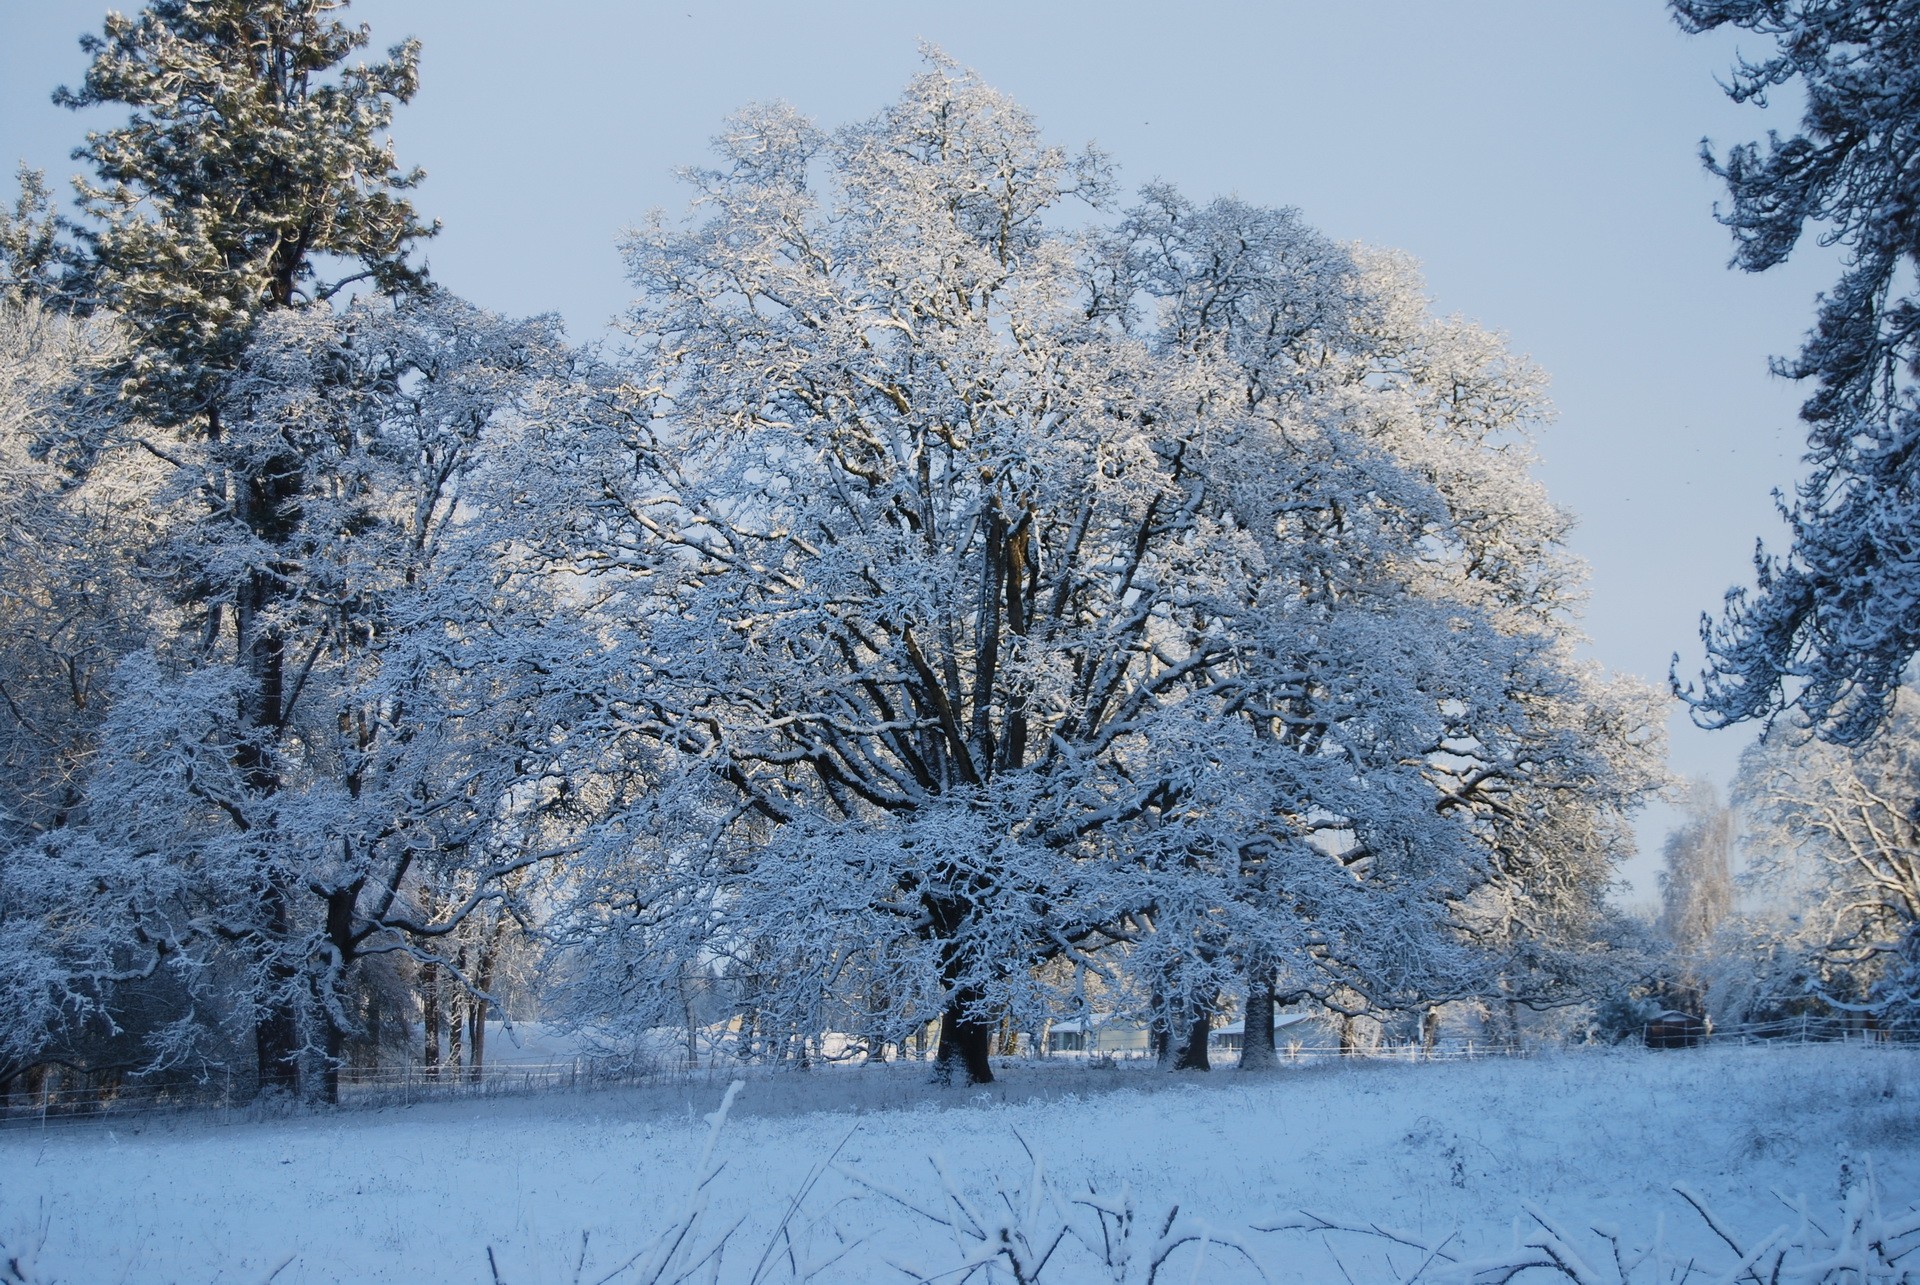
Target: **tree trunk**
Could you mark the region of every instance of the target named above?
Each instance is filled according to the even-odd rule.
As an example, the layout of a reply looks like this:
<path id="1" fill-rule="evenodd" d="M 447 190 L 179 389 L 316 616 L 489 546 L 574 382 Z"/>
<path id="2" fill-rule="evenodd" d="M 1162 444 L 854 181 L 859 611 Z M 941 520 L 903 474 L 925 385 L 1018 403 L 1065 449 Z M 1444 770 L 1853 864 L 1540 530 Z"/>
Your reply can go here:
<path id="1" fill-rule="evenodd" d="M 422 970 L 422 1005 L 424 1034 L 423 1047 L 423 1070 L 427 1079 L 437 1078 L 441 1061 L 441 1014 L 438 990 L 437 966 L 427 963 Z"/>
<path id="2" fill-rule="evenodd" d="M 486 1030 L 486 1009 L 484 1001 L 476 997 L 467 999 L 468 1055 L 467 1080 L 478 1084 L 483 1077 L 483 1061 Z"/>
<path id="3" fill-rule="evenodd" d="M 279 1091 L 291 1095 L 298 1091 L 299 1041 L 297 1015 L 287 997 L 295 982 L 295 972 L 276 956 L 269 959 L 267 970 L 270 987 L 255 1020 L 255 1036 L 258 1092 Z M 266 902 L 265 930 L 274 945 L 284 940 L 289 922 L 285 893 L 270 880 L 264 895 Z"/>
<path id="4" fill-rule="evenodd" d="M 688 1070 L 698 1070 L 699 1060 L 697 1016 L 686 971 L 683 967 L 677 974 L 677 986 L 681 1003 L 687 1065 Z"/>
<path id="5" fill-rule="evenodd" d="M 1275 1042 L 1275 997 L 1272 977 L 1265 969 L 1259 969 L 1250 974 L 1243 1017 L 1243 1031 L 1240 1070 L 1270 1070 L 1278 1064 Z"/>
<path id="6" fill-rule="evenodd" d="M 956 992 L 943 1015 L 936 1058 L 936 1080 L 951 1085 L 956 1067 L 963 1071 L 965 1085 L 993 1083 L 989 1052 L 994 1025 L 991 1021 L 982 1021 L 968 1012 L 977 998 L 971 991 Z"/>
<path id="7" fill-rule="evenodd" d="M 344 1034 L 333 1021 L 331 1014 L 323 1010 L 322 1017 L 324 1028 L 324 1059 L 321 1071 L 321 1100 L 330 1105 L 336 1105 L 339 1101 L 340 1087 L 340 1072 L 344 1048 Z"/>
<path id="8" fill-rule="evenodd" d="M 277 794 L 282 785 L 270 748 L 284 730 L 285 637 L 268 621 L 271 605 L 284 591 L 277 576 L 266 570 L 253 570 L 238 587 L 235 615 L 237 659 L 246 670 L 249 686 L 243 701 L 243 716 L 255 735 L 243 739 L 234 759 L 250 792 L 263 798 Z M 297 984 L 296 971 L 277 956 L 291 929 L 289 890 L 281 873 L 269 867 L 262 909 L 262 930 L 269 954 L 266 993 L 256 1012 L 255 1036 L 259 1091 L 297 1092 L 299 1040 L 292 995 Z M 235 493 L 243 520 L 251 532 L 270 548 L 282 545 L 289 539 L 295 515 L 292 506 L 299 489 L 298 459 L 274 458 L 261 465 L 258 472 L 237 482 Z M 209 411 L 209 433 L 217 440 L 220 432 L 217 413 Z"/>
<path id="9" fill-rule="evenodd" d="M 464 1026 L 461 1015 L 461 1003 L 462 995 L 458 992 L 450 992 L 448 996 L 448 1043 L 446 1065 L 451 1078 L 457 1081 L 461 1078 L 463 1063 Z"/>
<path id="10" fill-rule="evenodd" d="M 1210 1071 L 1208 1040 L 1211 1025 L 1209 1016 L 1203 1013 L 1186 1024 L 1180 1044 L 1174 1057 L 1172 1069 Z"/>
<path id="11" fill-rule="evenodd" d="M 1436 1049 L 1440 1026 L 1440 1014 L 1437 1006 L 1429 1006 L 1423 1014 L 1421 1025 L 1421 1036 L 1423 1051 L 1430 1057 Z"/>

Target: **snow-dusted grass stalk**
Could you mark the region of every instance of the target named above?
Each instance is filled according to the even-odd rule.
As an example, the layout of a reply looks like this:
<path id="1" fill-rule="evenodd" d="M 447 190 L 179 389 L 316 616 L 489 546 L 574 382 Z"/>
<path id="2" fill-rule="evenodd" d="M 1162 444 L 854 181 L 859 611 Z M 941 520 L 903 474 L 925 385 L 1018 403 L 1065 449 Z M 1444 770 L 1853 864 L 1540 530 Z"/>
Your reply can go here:
<path id="1" fill-rule="evenodd" d="M 974 1197 L 939 1154 L 928 1157 L 937 1185 L 931 1198 L 881 1182 L 830 1156 L 807 1174 L 750 1274 L 722 1277 L 720 1259 L 738 1223 L 712 1236 L 705 1230 L 706 1191 L 725 1165 L 714 1157 L 728 1111 L 743 1084 L 736 1080 L 715 1113 L 686 1198 L 671 1222 L 641 1251 L 593 1285 L 629 1281 L 668 1285 L 690 1280 L 705 1267 L 704 1280 L 805 1282 L 854 1253 L 860 1243 L 837 1233 L 829 1256 L 804 1258 L 794 1228 L 804 1202 L 827 1168 L 941 1233 L 927 1238 L 916 1261 L 888 1260 L 911 1283 L 1008 1281 L 1021 1285 L 1090 1281 L 1123 1285 L 1207 1279 L 1209 1257 L 1231 1257 L 1265 1281 L 1272 1279 L 1243 1232 L 1211 1225 L 1172 1206 L 1156 1217 L 1143 1217 L 1127 1184 L 1111 1196 L 1090 1185 L 1084 1195 L 1067 1196 L 1050 1179 L 1042 1154 L 1015 1133 L 1031 1164 L 1023 1187 L 996 1183 L 992 1199 Z M 1402 1285 L 1499 1285 L 1518 1280 L 1565 1280 L 1580 1285 L 1688 1285 L 1695 1281 L 1737 1285 L 1899 1285 L 1920 1280 L 1920 1205 L 1887 1213 L 1869 1164 L 1855 1180 L 1844 1170 L 1845 1191 L 1838 1214 L 1816 1214 L 1806 1198 L 1775 1195 L 1794 1217 L 1757 1235 L 1738 1232 L 1701 1196 L 1682 1184 L 1672 1189 L 1727 1248 L 1717 1262 L 1667 1246 L 1665 1216 L 1655 1216 L 1651 1239 L 1633 1239 L 1604 1221 L 1562 1219 L 1524 1198 L 1507 1248 L 1469 1256 L 1460 1231 L 1434 1241 L 1365 1221 L 1302 1211 L 1253 1225 L 1253 1232 L 1351 1233 L 1400 1245 L 1420 1255 L 1411 1272 L 1377 1280 Z"/>
<path id="2" fill-rule="evenodd" d="M 1846 1189 L 1838 1215 L 1816 1218 L 1804 1196 L 1793 1198 L 1774 1193 L 1794 1218 L 1759 1235 L 1737 1233 L 1701 1196 L 1679 1183 L 1672 1188 L 1726 1247 L 1727 1257 L 1714 1263 L 1667 1247 L 1665 1217 L 1656 1216 L 1651 1240 L 1631 1241 L 1615 1225 L 1589 1220 L 1581 1234 L 1576 1223 L 1554 1217 L 1530 1200 L 1520 1202 L 1526 1215 L 1515 1219 L 1510 1246 L 1489 1254 L 1463 1258 L 1449 1252 L 1460 1232 L 1433 1243 L 1372 1224 L 1301 1212 L 1256 1227 L 1262 1231 L 1351 1232 L 1409 1247 L 1425 1255 L 1413 1273 L 1395 1278 L 1399 1285 L 1422 1281 L 1438 1285 L 1498 1285 L 1517 1280 L 1565 1280 L 1580 1285 L 1685 1285 L 1696 1280 L 1726 1285 L 1906 1285 L 1920 1280 L 1920 1262 L 1905 1261 L 1920 1248 L 1920 1205 L 1886 1213 L 1869 1164 L 1863 1178 Z"/>
<path id="3" fill-rule="evenodd" d="M 1270 1277 L 1239 1235 L 1214 1229 L 1202 1220 L 1180 1216 L 1179 1205 L 1171 1206 L 1161 1218 L 1142 1223 L 1130 1189 L 1124 1185 L 1116 1197 L 1104 1197 L 1091 1187 L 1086 1195 L 1066 1200 L 1047 1178 L 1043 1157 L 1015 1132 L 1032 1163 L 1025 1189 L 996 1188 L 997 1202 L 978 1203 L 968 1196 L 940 1155 L 928 1157 L 939 1181 L 941 1204 L 931 1205 L 843 1166 L 837 1169 L 852 1181 L 950 1233 L 954 1257 L 928 1265 L 892 1263 L 913 1282 L 965 1281 L 980 1275 L 992 1282 L 1002 1271 L 1019 1285 L 1060 1278 L 1046 1274 L 1051 1266 L 1078 1263 L 1083 1269 L 1072 1273 L 1072 1279 L 1111 1281 L 1115 1285 L 1154 1285 L 1176 1250 L 1193 1245 L 1192 1279 L 1201 1279 L 1209 1250 L 1216 1246 L 1245 1260 L 1264 1281 Z M 1090 1258 L 1098 1274 L 1089 1277 L 1084 1268 Z"/>
<path id="4" fill-rule="evenodd" d="M 725 1254 L 744 1220 L 740 1217 L 717 1232 L 708 1226 L 712 1191 L 726 1166 L 718 1146 L 735 1101 L 746 1082 L 736 1079 L 730 1083 L 717 1109 L 706 1117 L 709 1128 L 685 1190 L 668 1222 L 646 1244 L 610 1270 L 588 1269 L 590 1234 L 583 1231 L 570 1278 L 572 1285 L 679 1285 L 696 1280 L 738 1282 L 742 1285 L 806 1285 L 845 1257 L 859 1242 L 835 1235 L 835 1243 L 823 1252 L 808 1253 L 808 1238 L 794 1235 L 795 1220 L 819 1179 L 838 1154 L 838 1148 L 814 1167 L 788 1201 L 784 1213 L 749 1272 L 722 1276 Z M 491 1246 L 487 1261 L 495 1285 L 509 1285 L 511 1274 L 504 1272 Z"/>

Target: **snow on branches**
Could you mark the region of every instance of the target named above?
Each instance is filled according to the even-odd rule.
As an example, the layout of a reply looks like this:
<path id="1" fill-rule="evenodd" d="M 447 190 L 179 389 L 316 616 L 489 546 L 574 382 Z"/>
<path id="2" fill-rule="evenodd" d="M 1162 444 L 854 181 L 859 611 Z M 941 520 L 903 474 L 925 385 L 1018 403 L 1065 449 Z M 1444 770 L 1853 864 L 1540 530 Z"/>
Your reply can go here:
<path id="1" fill-rule="evenodd" d="M 986 1080 L 988 1038 L 999 1014 L 1059 998 L 1041 976 L 1095 972 L 1181 1036 L 1250 973 L 1389 1007 L 1470 994 L 1545 999 L 1536 965 L 1590 921 L 1626 808 L 1657 777 L 1651 700 L 1588 675 L 1571 661 L 1565 521 L 1527 474 L 1526 429 L 1545 414 L 1536 372 L 1470 324 L 1432 319 L 1405 262 L 1332 245 L 1285 212 L 1189 201 L 1157 186 L 1111 227 L 1074 234 L 1046 221 L 1074 197 L 1104 209 L 1114 188 L 1105 159 L 1048 147 L 1025 112 L 934 52 L 898 103 L 832 134 L 775 105 L 730 120 L 685 224 L 656 219 L 626 244 L 636 285 L 629 405 L 593 425 L 542 429 L 548 559 L 597 595 L 618 659 L 613 703 L 653 782 L 629 847 L 580 879 L 572 932 L 580 1010 L 646 1024 L 673 1010 L 675 981 L 699 960 L 775 1021 L 803 1022 L 836 1004 L 893 1012 L 933 990 L 942 998 L 942 1064 Z M 646 958 L 682 961 L 648 985 Z"/>

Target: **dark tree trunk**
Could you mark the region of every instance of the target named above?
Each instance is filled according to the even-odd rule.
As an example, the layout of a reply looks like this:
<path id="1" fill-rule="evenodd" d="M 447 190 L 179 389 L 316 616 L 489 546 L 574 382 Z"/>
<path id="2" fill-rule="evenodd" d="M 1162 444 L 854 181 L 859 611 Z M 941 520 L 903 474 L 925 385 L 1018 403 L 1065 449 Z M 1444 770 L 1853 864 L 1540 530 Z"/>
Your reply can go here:
<path id="1" fill-rule="evenodd" d="M 344 1045 L 344 1034 L 333 1021 L 330 1013 L 324 1015 L 324 1061 L 321 1073 L 321 1098 L 327 1104 L 339 1103 L 340 1081 L 340 1070 L 343 1059 Z"/>
<path id="2" fill-rule="evenodd" d="M 1173 1061 L 1173 1070 L 1210 1070 L 1208 1047 L 1208 1038 L 1211 1027 L 1209 1016 L 1202 1014 L 1186 1024 L 1183 1035 Z"/>
<path id="3" fill-rule="evenodd" d="M 964 897 L 943 896 L 926 898 L 935 936 L 942 942 L 942 979 L 949 999 L 942 1018 L 936 1060 L 936 1081 L 951 1084 L 957 1067 L 963 1070 L 966 1084 L 991 1084 L 990 1045 L 995 1023 L 980 1016 L 982 996 L 977 986 L 963 982 L 970 962 L 961 939 L 973 915 L 974 905 Z"/>
<path id="4" fill-rule="evenodd" d="M 261 800 L 277 794 L 281 786 L 272 748 L 285 727 L 285 636 L 268 621 L 272 605 L 284 593 L 279 576 L 265 569 L 252 571 L 239 586 L 235 606 L 236 652 L 249 677 L 242 712 L 253 735 L 244 739 L 235 757 L 250 792 Z M 269 954 L 267 993 L 256 1015 L 255 1036 L 259 1091 L 298 1090 L 298 1025 L 292 999 L 297 983 L 296 970 L 279 958 L 278 951 L 292 929 L 289 908 L 292 895 L 279 871 L 271 871 L 266 882 L 261 928 Z M 265 462 L 257 473 L 239 480 L 235 488 L 241 517 L 251 533 L 270 547 L 285 545 L 297 523 L 301 462 L 295 457 L 276 457 Z M 209 411 L 209 433 L 216 441 L 221 434 L 217 414 Z"/>
<path id="5" fill-rule="evenodd" d="M 344 997 L 321 994 L 324 981 L 317 976 L 313 982 L 314 1000 L 324 1027 L 324 1063 L 321 1076 L 321 1096 L 329 1105 L 339 1101 L 339 1075 L 347 1032 L 338 1022 L 334 1013 Z M 357 957 L 353 932 L 355 907 L 364 882 L 364 877 L 344 887 L 331 889 L 327 894 L 326 927 L 329 941 L 341 960 L 340 975 L 343 979 Z"/>
<path id="6" fill-rule="evenodd" d="M 1430 1006 L 1424 1011 L 1421 1023 L 1421 1036 L 1423 1051 L 1430 1056 L 1435 1051 L 1440 1028 L 1440 1014 L 1438 1008 Z"/>
<path id="7" fill-rule="evenodd" d="M 1266 1070 L 1277 1065 L 1275 1041 L 1275 994 L 1271 976 L 1263 970 L 1256 970 L 1249 978 L 1244 1014 L 1240 1070 Z"/>
<path id="8" fill-rule="evenodd" d="M 965 990 L 956 994 L 943 1015 L 936 1058 L 936 1078 L 943 1083 L 952 1084 L 956 1067 L 963 1072 L 963 1082 L 970 1085 L 991 1083 L 994 1079 L 988 1054 L 995 1025 L 969 1013 L 976 996 Z"/>
<path id="9" fill-rule="evenodd" d="M 271 956 L 267 968 L 269 983 L 267 998 L 255 1020 L 257 1087 L 258 1092 L 280 1091 L 292 1095 L 298 1091 L 299 1041 L 297 1015 L 288 997 L 296 982 L 295 971 L 275 954 Z M 270 881 L 265 892 L 265 916 L 263 926 L 271 946 L 285 940 L 289 924 L 285 893 Z"/>
<path id="10" fill-rule="evenodd" d="M 468 1057 L 467 1080 L 477 1083 L 483 1078 L 483 1063 L 486 1028 L 485 1019 L 486 1009 L 484 1001 L 476 997 L 467 999 Z"/>
<path id="11" fill-rule="evenodd" d="M 438 971 L 435 965 L 427 964 L 423 966 L 421 988 L 424 1036 L 423 1043 L 423 1074 L 430 1079 L 437 1078 L 441 1060 L 441 1013 L 438 990 Z"/>
<path id="12" fill-rule="evenodd" d="M 466 1031 L 466 1080 L 478 1083 L 484 1076 L 484 1051 L 487 1008 L 484 1000 L 477 996 L 469 996 L 464 999 Z"/>
<path id="13" fill-rule="evenodd" d="M 479 945 L 474 974 L 474 983 L 480 994 L 470 996 L 468 1001 L 469 1047 L 469 1079 L 478 1083 L 484 1076 L 484 1049 L 488 1008 L 484 993 L 489 991 L 498 954 L 498 944 L 503 925 L 502 921 L 496 919 Z"/>

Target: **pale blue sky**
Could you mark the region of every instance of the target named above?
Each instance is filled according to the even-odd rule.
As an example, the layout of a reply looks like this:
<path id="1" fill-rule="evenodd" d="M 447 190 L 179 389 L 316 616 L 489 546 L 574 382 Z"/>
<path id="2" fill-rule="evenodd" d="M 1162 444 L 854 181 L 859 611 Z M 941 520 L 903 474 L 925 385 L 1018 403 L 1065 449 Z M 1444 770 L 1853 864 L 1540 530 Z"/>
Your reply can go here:
<path id="1" fill-rule="evenodd" d="M 1541 436 L 1542 474 L 1556 499 L 1580 516 L 1573 546 L 1593 567 L 1586 627 L 1600 663 L 1663 683 L 1670 652 L 1698 667 L 1697 617 L 1748 576 L 1754 537 L 1779 538 L 1768 492 L 1797 476 L 1799 391 L 1767 376 L 1766 357 L 1796 348 L 1829 270 L 1813 257 L 1757 278 L 1725 269 L 1730 243 L 1709 213 L 1720 191 L 1695 158 L 1700 137 L 1741 142 L 1761 132 L 1761 113 L 1728 103 L 1713 81 L 1731 63 L 1734 41 L 1682 37 L 1655 0 L 1553 3 L 1536 0 L 1291 0 L 1170 6 L 1142 3 L 641 3 L 595 0 L 357 0 L 347 16 L 371 23 L 377 47 L 413 34 L 425 42 L 422 92 L 395 125 L 399 155 L 430 173 L 418 203 L 447 227 L 428 252 L 434 274 L 457 292 L 505 313 L 559 310 L 577 336 L 591 337 L 629 298 L 614 246 L 618 231 L 654 206 L 681 207 L 673 167 L 700 162 L 723 116 L 749 101 L 784 98 L 827 125 L 873 113 L 917 70 L 917 41 L 928 39 L 1030 108 L 1057 143 L 1099 142 L 1129 185 L 1164 177 L 1198 198 L 1229 191 L 1256 202 L 1294 205 L 1329 235 L 1408 250 L 1423 263 L 1436 304 L 1500 330 L 1551 373 L 1559 420 Z M 85 119 L 49 105 L 48 91 L 81 76 L 80 32 L 99 29 L 100 0 L 0 0 L 0 163 L 23 159 L 64 180 Z M 1671 721 L 1675 770 L 1727 782 L 1748 732 L 1699 733 L 1678 711 Z M 1630 870 L 1645 897 L 1668 812 L 1657 808 L 1640 825 L 1645 856 Z"/>

